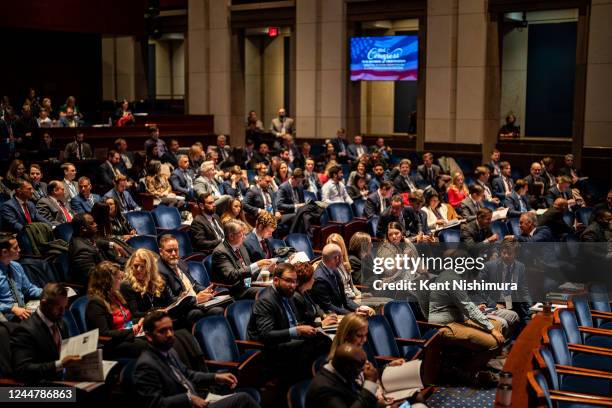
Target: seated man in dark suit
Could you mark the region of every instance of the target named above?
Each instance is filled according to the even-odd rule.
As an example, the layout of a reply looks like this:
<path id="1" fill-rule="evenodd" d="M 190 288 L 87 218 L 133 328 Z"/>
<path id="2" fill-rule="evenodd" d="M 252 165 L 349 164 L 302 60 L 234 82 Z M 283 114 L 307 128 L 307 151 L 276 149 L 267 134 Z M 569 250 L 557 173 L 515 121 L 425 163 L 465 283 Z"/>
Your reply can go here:
<path id="1" fill-rule="evenodd" d="M 29 175 L 29 179 L 32 184 L 33 188 L 33 195 L 32 200 L 35 202 L 41 198 L 47 196 L 47 183 L 42 181 L 42 170 L 40 165 L 35 163 L 30 165 Z"/>
<path id="2" fill-rule="evenodd" d="M 194 250 L 208 254 L 212 253 L 214 249 L 224 238 L 223 227 L 220 219 L 216 212 L 215 198 L 210 192 L 206 192 L 198 197 L 198 206 L 202 213 L 194 218 L 189 230 L 192 245 Z"/>
<path id="3" fill-rule="evenodd" d="M 509 195 L 511 195 L 514 190 L 513 189 L 514 182 L 511 176 L 511 166 L 509 162 L 505 161 L 500 163 L 501 172 L 501 176 L 493 178 L 492 182 L 493 194 L 503 203 Z"/>
<path id="4" fill-rule="evenodd" d="M 377 190 L 370 194 L 368 196 L 365 203 L 363 216 L 369 219 L 373 216 L 380 216 L 390 205 L 390 198 L 393 191 L 393 183 L 389 181 L 383 181 L 380 185 Z"/>
<path id="5" fill-rule="evenodd" d="M 406 237 L 410 239 L 413 242 L 419 243 L 424 242 L 434 242 L 435 240 L 427 222 L 427 215 L 421 210 L 425 203 L 425 201 L 422 194 L 414 193 L 409 194 L 410 206 L 405 206 L 403 212 L 403 225 Z"/>
<path id="6" fill-rule="evenodd" d="M 20 249 L 16 238 L 9 234 L 0 234 L 0 313 L 4 314 L 8 320 L 19 322 L 29 318 L 31 314 L 29 310 L 25 307 L 27 301 L 39 298 L 42 290 L 31 282 L 21 264 L 17 262 L 19 258 Z"/>
<path id="7" fill-rule="evenodd" d="M 244 212 L 255 218 L 265 212 L 269 212 L 275 215 L 276 219 L 281 219 L 281 214 L 277 209 L 271 194 L 269 187 L 272 181 L 272 177 L 269 175 L 264 175 L 257 180 L 257 184 L 251 187 L 245 196 L 243 203 Z"/>
<path id="8" fill-rule="evenodd" d="M 134 200 L 131 195 L 127 189 L 128 185 L 127 177 L 123 175 L 118 175 L 115 179 L 114 184 L 114 188 L 107 192 L 102 198 L 114 198 L 119 208 L 119 211 L 123 214 L 129 211 L 137 211 L 141 209 L 138 205 Z"/>
<path id="9" fill-rule="evenodd" d="M 483 207 L 482 201 L 484 197 L 484 190 L 481 186 L 476 184 L 473 184 L 468 187 L 469 196 L 462 201 L 460 205 L 461 212 L 461 216 L 468 221 L 471 221 L 475 219 L 479 209 Z"/>
<path id="10" fill-rule="evenodd" d="M 583 232 L 580 237 L 581 242 L 609 242 L 612 238 L 612 232 L 610 226 L 612 222 L 612 212 L 607 210 L 600 210 L 595 215 L 594 219 Z"/>
<path id="11" fill-rule="evenodd" d="M 575 232 L 574 228 L 566 224 L 562 216 L 568 211 L 568 202 L 563 198 L 557 198 L 554 202 L 552 207 L 551 207 L 543 214 L 541 216 L 537 225 L 547 226 L 550 230 L 555 241 L 561 241 L 564 235 L 571 234 Z"/>
<path id="12" fill-rule="evenodd" d="M 41 222 L 46 224 L 50 224 L 46 219 L 39 214 L 33 202 L 30 201 L 32 197 L 33 191 L 32 185 L 28 181 L 18 180 L 14 195 L 11 199 L 4 202 L 0 208 L 1 222 L 1 229 L 5 231 L 18 233 L 27 225 L 33 222 Z"/>
<path id="13" fill-rule="evenodd" d="M 432 153 L 428 152 L 423 155 L 423 164 L 417 167 L 417 174 L 419 178 L 438 191 L 439 181 L 441 179 L 446 181 L 450 180 L 450 176 L 442 174 L 442 170 L 439 165 L 433 164 L 434 157 Z"/>
<path id="14" fill-rule="evenodd" d="M 284 263 L 277 266 L 274 272 L 273 286 L 265 288 L 260 294 L 254 305 L 248 327 L 248 337 L 252 340 L 262 342 L 265 348 L 264 355 L 273 368 L 276 374 L 282 374 L 290 383 L 309 377 L 311 364 L 316 358 L 328 352 L 331 342 L 326 336 L 318 335 L 314 326 L 301 324 L 302 320 L 301 316 L 297 315 L 297 310 L 292 298 L 297 286 L 297 276 L 294 266 L 288 263 Z"/>
<path id="15" fill-rule="evenodd" d="M 506 197 L 505 201 L 504 206 L 508 208 L 507 217 L 519 217 L 521 214 L 532 210 L 531 205 L 530 207 L 528 196 L 527 198 L 528 186 L 524 179 L 518 179 L 514 185 L 512 193 Z M 497 180 L 503 179 L 501 177 L 496 179 Z"/>
<path id="16" fill-rule="evenodd" d="M 492 219 L 492 211 L 486 207 L 479 209 L 475 219 L 471 222 L 462 224 L 461 227 L 460 241 L 470 245 L 474 245 L 477 247 L 483 247 L 483 245 L 494 242 L 502 237 L 499 237 L 491 231 L 490 226 Z"/>
<path id="17" fill-rule="evenodd" d="M 99 166 L 97 170 L 95 179 L 97 184 L 101 188 L 108 189 L 113 187 L 114 181 L 117 175 L 122 174 L 126 175 L 118 170 L 118 166 L 121 161 L 121 156 L 117 151 L 110 149 L 107 154 L 107 160 Z"/>
<path id="18" fill-rule="evenodd" d="M 551 186 L 548 191 L 546 197 L 546 201 L 549 207 L 551 207 L 557 198 L 562 198 L 567 200 L 569 208 L 578 208 L 572 194 L 571 187 L 572 181 L 570 177 L 564 176 L 557 177 L 556 184 Z"/>
<path id="19" fill-rule="evenodd" d="M 410 174 L 411 161 L 408 159 L 401 159 L 399 166 L 399 173 L 394 179 L 394 185 L 396 193 L 409 193 L 417 190 L 418 188 L 416 182 L 412 178 Z"/>
<path id="20" fill-rule="evenodd" d="M 116 251 L 118 256 L 128 257 L 128 254 L 123 247 L 105 239 L 100 238 L 96 239 L 98 231 L 97 224 L 91 215 L 87 213 L 75 215 L 71 222 L 73 229 L 73 234 L 69 246 L 70 272 L 70 281 L 76 283 L 86 285 L 88 280 L 89 274 L 96 265 L 104 260 L 102 252 L 112 249 Z"/>
<path id="21" fill-rule="evenodd" d="M 73 213 L 76 214 L 90 213 L 95 203 L 101 200 L 100 196 L 91 192 L 92 186 L 90 179 L 87 177 L 83 176 L 78 179 L 78 184 L 79 194 L 71 199 L 70 203 L 70 207 Z"/>
<path id="22" fill-rule="evenodd" d="M 532 212 L 522 213 L 519 220 L 519 227 L 521 231 L 521 234 L 517 236 L 511 235 L 504 237 L 505 240 L 512 240 L 520 242 L 553 242 L 553 237 L 551 231 L 547 226 L 538 226 L 536 214 Z"/>
<path id="23" fill-rule="evenodd" d="M 187 155 L 179 155 L 178 160 L 178 166 L 173 171 L 171 175 L 169 180 L 172 186 L 173 191 L 183 195 L 187 198 L 191 198 L 194 193 L 194 183 L 191 171 L 189 167 L 189 159 Z"/>
<path id="24" fill-rule="evenodd" d="M 48 185 L 47 192 L 47 196 L 42 198 L 36 203 L 36 207 L 40 215 L 48 221 L 52 225 L 56 226 L 63 223 L 70 222 L 74 215 L 68 208 L 68 207 L 64 202 L 65 197 L 63 181 L 52 180 Z"/>
<path id="25" fill-rule="evenodd" d="M 246 236 L 244 243 L 251 261 L 256 262 L 262 259 L 269 259 L 274 257 L 271 240 L 272 235 L 276 229 L 277 225 L 276 219 L 270 213 L 263 213 L 257 217 L 255 228 L 250 232 Z"/>
<path id="26" fill-rule="evenodd" d="M 17 325 L 11 336 L 11 351 L 15 377 L 20 380 L 35 383 L 45 380 L 49 381 L 62 379 L 63 370 L 76 362 L 80 361 L 80 357 L 76 355 L 69 355 L 60 360 L 61 341 L 69 336 L 62 319 L 68 304 L 67 289 L 57 283 L 48 283 L 43 289 L 39 308 L 33 313 L 31 318 L 21 324 Z"/>
<path id="27" fill-rule="evenodd" d="M 164 280 L 173 297 L 178 297 L 184 294 L 195 296 L 197 303 L 192 305 L 186 315 L 186 319 L 189 323 L 193 324 L 206 315 L 211 315 L 222 314 L 224 310 L 220 307 L 214 307 L 207 310 L 200 309 L 197 305 L 208 301 L 214 298 L 214 291 L 211 287 L 205 288 L 193 279 L 189 272 L 189 268 L 186 262 L 181 260 L 179 250 L 178 241 L 173 235 L 165 234 L 159 240 L 159 251 L 160 257 L 157 262 L 158 271 Z"/>
<path id="28" fill-rule="evenodd" d="M 342 263 L 342 253 L 340 247 L 334 244 L 328 244 L 323 248 L 322 255 L 322 259 L 315 271 L 315 281 L 311 290 L 311 295 L 314 301 L 326 312 L 331 312 L 344 315 L 359 310 L 361 313 L 364 309 L 352 300 L 347 298 L 342 281 L 338 269 Z"/>
<path id="29" fill-rule="evenodd" d="M 347 407 L 356 408 L 373 408 L 378 407 L 377 391 L 378 371 L 371 363 L 367 361 L 366 354 L 363 349 L 350 343 L 343 343 L 336 349 L 332 361 L 319 370 L 310 384 L 306 397 L 306 407 L 329 408 Z M 363 372 L 363 384 L 359 385 L 357 381 L 361 378 Z"/>
<path id="30" fill-rule="evenodd" d="M 260 406 L 247 394 L 243 393 L 233 394 L 215 402 L 206 402 L 207 393 L 201 393 L 196 387 L 218 384 L 228 386 L 233 389 L 237 384 L 237 378 L 232 373 L 207 373 L 190 370 L 182 363 L 173 347 L 175 339 L 172 320 L 166 312 L 160 311 L 155 311 L 148 314 L 143 323 L 143 328 L 150 347 L 142 352 L 135 365 L 133 375 L 134 385 L 138 398 L 143 401 L 143 405 L 148 408 L 161 407 L 199 407 L 222 408 L 238 407 L 255 408 Z"/>
<path id="31" fill-rule="evenodd" d="M 247 251 L 243 244 L 245 236 L 244 234 L 245 226 L 241 221 L 235 220 L 228 220 L 224 227 L 224 232 L 225 238 L 214 250 L 212 254 L 212 274 L 211 279 L 220 283 L 231 285 L 230 294 L 236 299 L 254 299 L 259 289 L 250 287 L 251 281 L 256 279 L 261 269 L 267 267 L 272 273 L 274 266 L 269 259 L 262 259 L 252 263 Z"/>
<path id="32" fill-rule="evenodd" d="M 304 180 L 304 174 L 301 168 L 296 168 L 293 172 L 289 179 L 280 185 L 277 192 L 277 205 L 278 211 L 282 214 L 295 214 L 299 208 L 305 205 L 303 182 Z M 289 222 L 289 220 L 285 220 L 284 222 Z"/>
<path id="33" fill-rule="evenodd" d="M 376 237 L 382 239 L 385 237 L 387 229 L 388 224 L 392 222 L 399 222 L 404 228 L 406 225 L 406 220 L 404 217 L 404 210 L 403 199 L 399 194 L 395 194 L 397 195 L 392 196 L 390 201 L 390 205 L 381 215 L 377 226 Z"/>

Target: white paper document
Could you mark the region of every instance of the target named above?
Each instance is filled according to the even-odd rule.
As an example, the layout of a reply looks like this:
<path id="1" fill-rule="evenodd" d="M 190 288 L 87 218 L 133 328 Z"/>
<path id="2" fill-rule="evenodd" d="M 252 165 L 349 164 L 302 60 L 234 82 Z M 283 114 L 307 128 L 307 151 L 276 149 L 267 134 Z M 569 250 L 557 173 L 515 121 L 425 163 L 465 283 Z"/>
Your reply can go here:
<path id="1" fill-rule="evenodd" d="M 423 387 L 422 381 L 420 376 L 421 360 L 412 360 L 398 366 L 387 366 L 384 370 L 381 377 L 381 383 L 383 387 L 385 398 L 391 398 L 395 400 L 400 400 L 408 398 L 420 391 Z"/>

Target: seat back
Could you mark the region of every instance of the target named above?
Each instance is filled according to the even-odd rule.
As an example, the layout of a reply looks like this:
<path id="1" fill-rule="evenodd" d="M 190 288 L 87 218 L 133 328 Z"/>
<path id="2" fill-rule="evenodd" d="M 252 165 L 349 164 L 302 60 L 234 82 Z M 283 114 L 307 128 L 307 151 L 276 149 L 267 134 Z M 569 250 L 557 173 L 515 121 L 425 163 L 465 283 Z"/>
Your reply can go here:
<path id="1" fill-rule="evenodd" d="M 240 355 L 235 340 L 234 336 L 228 323 L 224 316 L 217 315 L 203 318 L 198 321 L 193 329 L 193 333 L 204 353 L 207 359 L 218 361 L 238 362 Z"/>
<path id="2" fill-rule="evenodd" d="M 285 247 L 286 245 L 286 244 L 283 240 L 277 239 L 270 239 L 270 245 L 271 249 L 273 252 L 280 248 Z"/>
<path id="3" fill-rule="evenodd" d="M 572 365 L 572 361 L 566 338 L 562 328 L 558 327 L 550 327 L 547 331 L 550 344 L 550 348 L 557 364 L 564 365 Z"/>
<path id="4" fill-rule="evenodd" d="M 63 317 L 63 321 L 67 329 L 69 337 L 73 337 L 78 335 L 82 333 L 81 332 L 78 325 L 76 320 L 71 310 L 65 310 Z"/>
<path id="5" fill-rule="evenodd" d="M 306 408 L 306 396 L 311 380 L 304 380 L 297 383 L 290 387 L 287 396 L 287 401 L 289 408 Z"/>
<path id="6" fill-rule="evenodd" d="M 460 229 L 450 228 L 449 229 L 445 229 L 440 232 L 439 237 L 440 242 L 451 243 L 459 243 L 460 241 Z"/>
<path id="7" fill-rule="evenodd" d="M 497 205 L 492 202 L 484 200 L 483 199 L 483 203 L 484 207 L 490 209 L 491 211 L 495 211 L 497 209 Z"/>
<path id="8" fill-rule="evenodd" d="M 314 259 L 315 257 L 313 249 L 311 243 L 310 238 L 306 234 L 300 233 L 293 233 L 285 236 L 285 243 L 289 246 L 294 248 L 300 252 L 305 252 L 310 259 Z"/>
<path id="9" fill-rule="evenodd" d="M 589 225 L 589 220 L 594 210 L 593 208 L 589 207 L 582 207 L 584 208 L 579 208 L 577 212 L 576 213 L 576 217 L 578 221 L 586 226 Z"/>
<path id="10" fill-rule="evenodd" d="M 545 363 L 549 378 L 554 389 L 559 389 L 559 379 L 558 375 L 556 371 L 555 362 L 552 352 L 547 348 L 543 347 L 536 351 L 536 353 L 539 353 Z"/>
<path id="11" fill-rule="evenodd" d="M 560 310 L 558 314 L 562 328 L 569 343 L 578 344 L 582 344 L 583 342 L 578 326 L 575 313 L 570 310 Z"/>
<path id="12" fill-rule="evenodd" d="M 189 274 L 196 282 L 205 287 L 210 286 L 210 279 L 206 270 L 202 262 L 192 261 L 188 261 Z"/>
<path id="13" fill-rule="evenodd" d="M 375 356 L 399 357 L 400 353 L 391 328 L 384 316 L 376 315 L 368 317 L 369 328 L 368 335 L 368 344 L 370 345 Z"/>
<path id="14" fill-rule="evenodd" d="M 163 205 L 158 205 L 153 211 L 153 216 L 156 226 L 160 228 L 173 230 L 179 228 L 181 225 L 181 219 L 179 211 L 176 207 L 170 207 Z"/>
<path id="15" fill-rule="evenodd" d="M 610 301 L 607 289 L 604 284 L 592 284 L 589 289 L 590 296 L 593 309 L 598 311 L 605 312 L 611 312 Z"/>
<path id="16" fill-rule="evenodd" d="M 363 217 L 363 216 L 365 205 L 366 200 L 362 199 L 357 199 L 353 201 L 353 208 L 355 217 Z"/>
<path id="17" fill-rule="evenodd" d="M 329 216 L 330 221 L 345 223 L 350 222 L 354 218 L 352 210 L 349 204 L 345 203 L 331 203 L 326 209 Z"/>
<path id="18" fill-rule="evenodd" d="M 134 236 L 130 238 L 126 241 L 128 245 L 136 249 L 142 248 L 147 249 L 159 254 L 159 250 L 157 241 L 155 237 L 147 235 L 143 235 L 141 236 Z"/>
<path id="19" fill-rule="evenodd" d="M 248 340 L 247 330 L 254 303 L 254 300 L 248 299 L 238 300 L 228 306 L 225 311 L 225 315 L 235 336 L 239 340 Z"/>
<path id="20" fill-rule="evenodd" d="M 304 196 L 305 202 L 312 201 L 317 201 L 318 199 L 315 193 L 312 192 L 307 190 L 304 190 Z"/>
<path id="21" fill-rule="evenodd" d="M 577 322 L 580 326 L 593 327 L 593 319 L 591 313 L 589 304 L 586 297 L 581 296 L 572 296 L 572 302 Z"/>
<path id="22" fill-rule="evenodd" d="M 177 239 L 179 250 L 179 254 L 181 258 L 189 257 L 193 253 L 193 249 L 190 238 L 189 234 L 185 231 L 179 230 L 172 230 L 164 233 L 160 237 L 166 234 L 172 235 Z"/>
<path id="23" fill-rule="evenodd" d="M 508 222 L 507 223 L 507 227 L 510 233 L 517 236 L 521 235 L 521 231 L 519 225 L 519 220 L 518 216 L 513 218 L 509 218 Z"/>
<path id="24" fill-rule="evenodd" d="M 149 211 L 132 211 L 125 214 L 126 218 L 129 223 L 136 231 L 140 235 L 151 235 L 155 236 L 157 233 L 153 217 Z"/>
<path id="25" fill-rule="evenodd" d="M 86 311 L 87 305 L 89 300 L 87 296 L 82 296 L 74 301 L 71 305 L 69 310 L 72 314 L 81 333 L 88 331 L 86 321 Z"/>
<path id="26" fill-rule="evenodd" d="M 208 255 L 202 262 L 209 276 L 209 277 L 213 276 L 212 265 L 212 255 Z"/>
<path id="27" fill-rule="evenodd" d="M 73 232 L 72 224 L 70 223 L 64 223 L 55 227 L 54 231 L 53 229 L 54 236 L 58 239 L 64 240 L 66 242 L 70 242 L 71 238 L 72 238 Z"/>
<path id="28" fill-rule="evenodd" d="M 379 216 L 372 216 L 372 217 L 368 219 L 367 224 L 368 234 L 369 232 L 370 236 L 375 237 L 378 225 L 379 220 Z"/>
<path id="29" fill-rule="evenodd" d="M 406 301 L 400 301 L 394 300 L 384 305 L 383 310 L 383 314 L 390 325 L 396 337 L 405 338 L 420 338 L 421 334 L 413 312 L 408 302 Z"/>
<path id="30" fill-rule="evenodd" d="M 505 222 L 498 220 L 491 223 L 490 227 L 493 233 L 498 235 L 498 240 L 503 240 L 503 236 L 504 237 L 509 234 L 509 232 Z"/>

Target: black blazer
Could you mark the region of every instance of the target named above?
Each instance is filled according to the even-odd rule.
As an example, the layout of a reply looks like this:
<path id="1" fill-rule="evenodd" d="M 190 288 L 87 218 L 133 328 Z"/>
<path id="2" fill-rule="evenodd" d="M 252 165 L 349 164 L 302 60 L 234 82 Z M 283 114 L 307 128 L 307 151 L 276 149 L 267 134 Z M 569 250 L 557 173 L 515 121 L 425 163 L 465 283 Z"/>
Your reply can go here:
<path id="1" fill-rule="evenodd" d="M 43 380 L 60 380 L 61 371 L 58 372 L 55 367 L 55 361 L 59 359 L 60 353 L 47 326 L 37 313 L 33 313 L 31 317 L 18 325 L 15 325 L 15 328 L 11 334 L 11 345 L 12 361 L 15 377 L 28 382 L 39 382 Z M 58 324 L 63 340 L 69 336 L 62 320 Z"/>
<path id="2" fill-rule="evenodd" d="M 189 232 L 194 250 L 206 253 L 211 253 L 214 248 L 223 240 L 218 238 L 211 224 L 204 215 L 197 215 L 194 219 L 190 227 Z M 214 214 L 211 216 L 218 222 L 219 228 L 224 229 L 218 215 Z"/>
<path id="3" fill-rule="evenodd" d="M 317 305 L 311 297 L 309 291 L 302 293 L 296 291 L 293 297 L 293 301 L 297 312 L 296 314 L 300 316 L 304 323 L 310 325 L 314 327 L 321 326 L 321 323 L 315 323 L 315 319 L 318 318 L 324 319 L 325 314 L 323 310 Z"/>
<path id="4" fill-rule="evenodd" d="M 160 407 L 183 407 L 188 408 L 192 406 L 184 386 L 179 382 L 165 358 L 157 351 L 151 347 L 149 347 L 142 352 L 135 365 L 133 377 L 135 389 L 139 399 L 143 402 L 145 407 L 153 408 Z M 169 352 L 177 363 L 180 370 L 185 377 L 195 386 L 208 385 L 214 383 L 215 374 L 193 371 L 183 365 L 175 351 L 172 348 Z"/>
<path id="5" fill-rule="evenodd" d="M 297 193 L 299 202 L 296 203 L 293 196 L 293 188 L 289 182 L 283 182 L 279 187 L 277 193 L 277 207 L 279 211 L 283 214 L 290 214 L 296 212 L 295 208 L 295 204 L 304 203 L 305 201 L 304 194 L 304 190 L 301 185 L 296 188 Z"/>
<path id="6" fill-rule="evenodd" d="M 311 294 L 314 301 L 324 310 L 339 314 L 347 314 L 356 310 L 359 306 L 353 301 L 347 298 L 345 293 L 343 284 L 338 273 L 333 271 L 328 268 L 321 262 L 314 273 L 315 281 L 311 290 Z"/>
<path id="7" fill-rule="evenodd" d="M 479 228 L 476 220 L 472 221 L 461 225 L 461 229 L 460 238 L 461 242 L 464 242 L 469 245 L 482 245 L 484 240 L 489 237 L 493 235 L 493 234 L 490 228 L 483 229 Z M 503 237 L 498 237 L 499 240 L 503 239 Z"/>
<path id="8" fill-rule="evenodd" d="M 290 327 L 286 312 L 282 304 L 281 295 L 272 285 L 261 291 L 258 298 L 254 304 L 248 326 L 248 335 L 249 339 L 264 343 L 266 348 L 275 348 L 277 345 L 291 341 L 290 333 L 289 331 Z M 289 303 L 295 315 L 296 320 L 300 320 L 296 307 L 292 299 L 289 299 Z"/>
<path id="9" fill-rule="evenodd" d="M 359 387 L 355 384 L 354 386 L 339 375 L 323 368 L 314 376 L 306 395 L 306 407 L 329 408 L 373 408 L 377 407 L 377 397 L 369 391 Z"/>
<path id="10" fill-rule="evenodd" d="M 512 194 L 508 195 L 505 200 L 504 205 L 506 207 L 509 209 L 507 215 L 509 217 L 520 217 L 521 213 L 520 208 L 520 201 L 522 201 L 524 205 L 526 210 L 528 211 L 532 209 L 527 198 L 519 195 L 516 191 L 513 191 Z"/>
<path id="11" fill-rule="evenodd" d="M 122 329 L 117 330 L 113 329 L 113 318 L 111 313 L 109 313 L 106 307 L 101 299 L 97 297 L 90 297 L 86 309 L 86 323 L 89 330 L 92 330 L 98 327 L 100 336 L 107 336 L 112 338 L 111 344 L 116 346 L 119 343 L 125 341 L 134 341 L 134 336 L 133 331 L 129 329 L 122 330 Z"/>
<path id="12" fill-rule="evenodd" d="M 246 237 L 243 244 L 247 251 L 251 262 L 256 262 L 262 259 L 268 258 L 261 246 L 255 233 L 252 230 Z M 269 238 L 264 241 L 266 241 L 271 257 L 274 257 L 271 241 Z"/>
<path id="13" fill-rule="evenodd" d="M 106 251 L 109 247 L 109 243 L 105 240 L 99 239 L 95 241 L 80 237 L 73 237 L 69 246 L 70 272 L 71 282 L 86 284 L 91 271 L 96 265 L 104 260 L 101 251 Z"/>
<path id="14" fill-rule="evenodd" d="M 259 209 L 265 209 L 265 206 L 260 187 L 256 186 L 252 186 L 246 194 L 243 202 L 244 212 L 256 218 L 258 215 Z M 272 193 L 269 190 L 268 192 L 274 211 L 276 211 L 276 207 Z"/>
<path id="15" fill-rule="evenodd" d="M 364 210 L 364 217 L 368 218 L 368 219 L 375 215 L 381 215 L 381 202 L 378 190 L 377 190 L 368 195 L 365 203 Z M 386 208 L 390 208 L 390 201 L 388 198 L 384 198 Z"/>
<path id="16" fill-rule="evenodd" d="M 235 297 L 240 298 L 247 289 L 244 284 L 244 279 L 250 277 L 256 280 L 256 275 L 252 277 L 250 266 L 251 261 L 246 249 L 243 244 L 239 249 L 245 264 L 243 267 L 239 261 L 228 242 L 224 240 L 213 250 L 212 257 L 212 274 L 211 279 L 218 282 L 231 285 L 230 294 Z"/>
<path id="17" fill-rule="evenodd" d="M 560 241 L 564 234 L 574 233 L 574 229 L 566 224 L 563 218 L 563 212 L 557 208 L 551 207 L 545 213 L 541 215 L 538 221 L 538 226 L 546 226 L 550 229 L 552 234 L 555 241 Z"/>
<path id="18" fill-rule="evenodd" d="M 428 170 L 424 164 L 417 166 L 417 173 L 420 179 L 435 187 L 437 183 L 437 180 L 440 175 L 442 171 L 440 167 L 436 164 L 432 164 L 431 168 L 432 172 L 432 177 L 430 177 Z"/>
<path id="19" fill-rule="evenodd" d="M 161 292 L 159 297 L 149 294 L 142 295 L 134 290 L 127 281 L 123 281 L 120 287 L 120 291 L 125 300 L 134 320 L 143 317 L 145 317 L 148 312 L 154 309 L 166 307 L 172 303 L 174 299 L 167 285 L 165 286 Z"/>
<path id="20" fill-rule="evenodd" d="M 166 262 L 165 263 L 160 257 L 157 262 L 158 270 L 162 277 L 166 281 L 166 286 L 169 290 L 172 297 L 178 297 L 185 289 L 181 280 Z M 189 273 L 189 269 L 187 263 L 181 259 L 178 264 L 179 270 L 188 277 L 195 292 L 197 293 L 205 289 L 205 288 L 194 280 Z"/>

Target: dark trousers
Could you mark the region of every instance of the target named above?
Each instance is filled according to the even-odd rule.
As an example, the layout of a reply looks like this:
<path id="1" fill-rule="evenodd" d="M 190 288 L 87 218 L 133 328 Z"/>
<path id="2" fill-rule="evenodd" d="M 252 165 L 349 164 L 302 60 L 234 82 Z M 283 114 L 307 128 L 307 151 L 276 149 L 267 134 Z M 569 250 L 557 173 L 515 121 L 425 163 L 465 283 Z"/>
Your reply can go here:
<path id="1" fill-rule="evenodd" d="M 228 396 L 223 399 L 216 402 L 211 403 L 208 407 L 212 408 L 259 408 L 259 405 L 252 397 L 245 393 L 240 392 L 229 396 Z"/>

